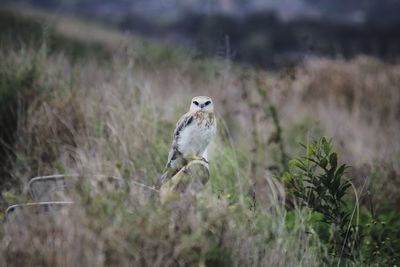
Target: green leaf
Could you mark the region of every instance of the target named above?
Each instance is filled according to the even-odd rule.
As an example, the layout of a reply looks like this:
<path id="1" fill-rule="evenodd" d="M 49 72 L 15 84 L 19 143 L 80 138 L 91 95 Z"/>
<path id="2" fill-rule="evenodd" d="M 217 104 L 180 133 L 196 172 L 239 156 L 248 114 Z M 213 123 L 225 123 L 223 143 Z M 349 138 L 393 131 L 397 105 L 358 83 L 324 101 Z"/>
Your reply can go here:
<path id="1" fill-rule="evenodd" d="M 345 182 L 347 183 L 342 184 L 339 189 L 340 191 L 340 195 L 342 196 L 344 195 L 346 191 L 351 185 L 349 182 Z"/>
<path id="2" fill-rule="evenodd" d="M 329 162 L 332 168 L 336 170 L 337 164 L 337 155 L 336 153 L 332 153 L 331 155 L 330 153 Z"/>
<path id="3" fill-rule="evenodd" d="M 307 157 L 311 157 L 315 155 L 316 153 L 316 151 L 313 145 L 311 144 L 307 146 Z"/>
<path id="4" fill-rule="evenodd" d="M 297 159 L 293 159 L 289 161 L 289 164 L 293 167 L 298 167 L 302 165 L 302 163 Z"/>
<path id="5" fill-rule="evenodd" d="M 331 185 L 333 191 L 335 192 L 339 190 L 340 183 L 341 177 L 342 176 L 335 176 L 333 181 Z"/>
<path id="6" fill-rule="evenodd" d="M 320 164 L 319 165 L 323 168 L 325 169 L 328 163 L 328 160 L 325 158 L 323 158 L 320 162 Z"/>
<path id="7" fill-rule="evenodd" d="M 288 172 L 286 172 L 282 175 L 284 176 L 282 177 L 284 182 L 289 182 L 293 180 L 293 179 L 292 175 Z"/>
<path id="8" fill-rule="evenodd" d="M 346 164 L 342 164 L 337 170 L 335 174 L 335 177 L 341 177 L 344 173 L 347 168 Z"/>
<path id="9" fill-rule="evenodd" d="M 327 141 L 325 137 L 324 136 L 321 140 L 321 144 L 324 152 L 326 156 L 327 155 L 331 152 L 331 146 L 330 142 Z"/>
<path id="10" fill-rule="evenodd" d="M 332 167 L 327 171 L 327 174 L 326 174 L 329 178 L 330 181 L 333 181 L 335 176 L 334 176 L 336 168 Z"/>

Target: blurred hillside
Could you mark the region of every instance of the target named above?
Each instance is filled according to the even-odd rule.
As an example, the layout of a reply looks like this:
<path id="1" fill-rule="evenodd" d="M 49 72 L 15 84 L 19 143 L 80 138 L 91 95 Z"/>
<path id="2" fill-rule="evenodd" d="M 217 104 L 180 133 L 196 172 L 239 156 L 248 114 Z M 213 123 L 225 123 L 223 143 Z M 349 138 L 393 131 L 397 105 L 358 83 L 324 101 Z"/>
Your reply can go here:
<path id="1" fill-rule="evenodd" d="M 333 58 L 352 58 L 358 55 L 368 55 L 378 57 L 390 63 L 398 62 L 400 55 L 400 19 L 399 15 L 400 5 L 398 1 L 343 1 L 303 0 L 271 1 L 165 1 L 160 4 L 156 1 L 100 1 L 96 0 L 74 1 L 58 1 L 18 0 L 11 3 L 22 3 L 46 9 L 56 13 L 71 14 L 108 23 L 114 27 L 143 35 L 164 43 L 176 44 L 196 50 L 199 56 L 211 56 L 228 57 L 234 60 L 265 68 L 283 67 L 301 62 L 307 57 L 322 56 Z"/>
<path id="2" fill-rule="evenodd" d="M 141 15 L 147 18 L 171 18 L 178 17 L 186 12 L 211 15 L 212 14 L 220 14 L 237 16 L 241 16 L 259 12 L 264 10 L 275 13 L 280 18 L 286 20 L 291 20 L 300 17 L 308 18 L 313 17 L 322 20 L 328 20 L 340 22 L 347 22 L 354 23 L 366 20 L 378 21 L 382 23 L 392 23 L 400 20 L 397 15 L 400 5 L 398 1 L 384 0 L 357 0 L 351 1 L 339 0 L 335 1 L 323 0 L 288 0 L 274 1 L 252 0 L 215 0 L 211 1 L 181 0 L 162 1 L 152 0 L 116 0 L 112 1 L 106 0 L 82 0 L 78 1 L 68 0 L 53 1 L 49 0 L 4 0 L 1 2 L 10 3 L 21 3 L 28 4 L 32 6 L 76 14 L 83 14 L 101 17 L 104 19 L 113 19 L 105 16 L 113 16 L 117 19 L 121 16 L 127 15 L 131 13 Z"/>

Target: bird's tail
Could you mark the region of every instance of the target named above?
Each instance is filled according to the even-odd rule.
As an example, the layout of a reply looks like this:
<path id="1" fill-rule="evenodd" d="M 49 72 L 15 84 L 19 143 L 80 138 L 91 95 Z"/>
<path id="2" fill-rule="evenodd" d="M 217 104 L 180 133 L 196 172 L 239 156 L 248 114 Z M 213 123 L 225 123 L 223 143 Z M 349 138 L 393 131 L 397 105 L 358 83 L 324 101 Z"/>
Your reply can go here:
<path id="1" fill-rule="evenodd" d="M 166 167 L 162 175 L 158 177 L 155 187 L 157 190 L 160 189 L 163 184 L 164 184 L 174 176 L 174 175 L 179 171 L 175 169 L 170 167 Z"/>

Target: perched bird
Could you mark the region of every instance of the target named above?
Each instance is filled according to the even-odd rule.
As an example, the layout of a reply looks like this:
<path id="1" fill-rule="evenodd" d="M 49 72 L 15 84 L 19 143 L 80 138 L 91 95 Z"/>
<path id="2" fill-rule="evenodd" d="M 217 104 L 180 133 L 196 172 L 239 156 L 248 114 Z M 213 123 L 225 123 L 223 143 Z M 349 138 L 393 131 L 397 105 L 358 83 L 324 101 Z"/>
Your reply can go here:
<path id="1" fill-rule="evenodd" d="M 169 153 L 168 160 L 162 176 L 158 179 L 156 187 L 159 188 L 172 177 L 191 160 L 200 159 L 207 161 L 207 147 L 216 132 L 216 122 L 214 114 L 214 106 L 211 98 L 206 96 L 197 96 L 192 99 L 189 112 L 188 112 L 181 117 L 177 123 L 173 135 L 173 140 L 171 149 Z"/>

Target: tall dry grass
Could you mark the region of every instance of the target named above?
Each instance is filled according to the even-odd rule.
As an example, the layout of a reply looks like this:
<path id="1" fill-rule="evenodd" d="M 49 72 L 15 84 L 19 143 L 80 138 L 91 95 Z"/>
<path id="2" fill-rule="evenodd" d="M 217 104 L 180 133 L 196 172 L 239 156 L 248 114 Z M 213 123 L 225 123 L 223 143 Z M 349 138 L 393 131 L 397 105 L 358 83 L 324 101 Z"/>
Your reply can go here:
<path id="1" fill-rule="evenodd" d="M 400 70 L 398 66 L 390 66 L 371 58 L 359 57 L 350 62 L 340 61 L 333 61 L 322 59 L 306 62 L 304 68 L 298 69 L 297 78 L 293 83 L 289 93 L 293 95 L 291 102 L 293 110 L 301 110 L 307 114 L 313 113 L 316 119 L 320 121 L 326 132 L 335 137 L 346 157 L 346 160 L 358 165 L 376 160 L 381 161 L 391 161 L 398 158 L 400 154 L 400 143 L 395 141 L 400 134 L 400 101 L 399 80 Z"/>
<path id="2" fill-rule="evenodd" d="M 26 230 L 7 226 L 3 229 L 1 255 L 9 266 L 29 265 L 62 266 L 171 266 L 199 265 L 216 266 L 259 266 L 314 265 L 324 250 L 315 236 L 307 234 L 306 226 L 300 222 L 292 229 L 285 227 L 286 211 L 284 205 L 284 191 L 281 185 L 261 172 L 259 177 L 265 181 L 262 189 L 264 193 L 257 212 L 249 209 L 250 199 L 246 196 L 250 183 L 247 173 L 249 163 L 245 150 L 239 153 L 238 148 L 242 145 L 232 138 L 223 118 L 219 116 L 221 130 L 212 146 L 211 183 L 205 191 L 191 199 L 184 198 L 173 203 L 161 204 L 140 188 L 132 187 L 129 193 L 119 192 L 110 192 L 97 188 L 88 191 L 84 188 L 77 188 L 70 198 L 78 203 L 70 213 L 62 214 L 53 221 L 31 218 Z M 208 94 L 217 100 L 218 114 L 224 114 L 219 103 L 220 96 L 213 86 L 222 82 L 219 78 L 212 79 L 202 92 L 191 87 L 182 69 L 165 71 L 176 78 L 169 84 L 163 82 L 169 77 L 137 67 L 131 59 L 115 58 L 106 68 L 89 61 L 78 65 L 71 65 L 62 55 L 48 56 L 43 53 L 38 63 L 34 60 L 37 52 L 27 51 L 22 54 L 10 54 L 10 61 L 15 66 L 39 64 L 40 75 L 36 80 L 39 90 L 26 110 L 22 111 L 18 124 L 15 151 L 16 157 L 11 174 L 19 179 L 25 189 L 30 177 L 55 173 L 80 173 L 85 184 L 97 174 L 123 177 L 128 183 L 132 180 L 152 185 L 165 163 L 175 119 L 183 112 L 192 96 L 198 94 Z M 226 73 L 225 82 L 233 78 Z M 303 214 L 297 218 L 301 220 L 307 216 Z"/>

